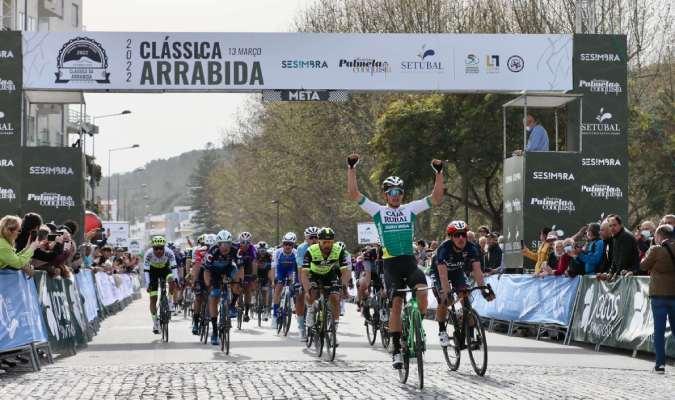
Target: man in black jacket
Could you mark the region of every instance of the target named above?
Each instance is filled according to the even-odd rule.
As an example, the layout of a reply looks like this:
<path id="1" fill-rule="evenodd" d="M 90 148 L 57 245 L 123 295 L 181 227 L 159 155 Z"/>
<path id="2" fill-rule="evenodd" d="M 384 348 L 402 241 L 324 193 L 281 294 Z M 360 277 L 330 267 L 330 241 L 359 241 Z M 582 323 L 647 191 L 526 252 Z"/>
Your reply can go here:
<path id="1" fill-rule="evenodd" d="M 487 244 L 488 246 L 487 251 L 484 255 L 485 272 L 489 275 L 493 274 L 498 273 L 502 263 L 502 251 L 497 242 L 497 235 L 494 233 L 489 233 L 486 235 L 487 239 Z"/>
<path id="2" fill-rule="evenodd" d="M 613 275 L 619 274 L 624 275 L 628 274 L 630 275 L 637 274 L 639 270 L 639 253 L 637 241 L 633 235 L 623 227 L 621 219 L 618 215 L 612 214 L 607 219 L 612 236 L 612 252 L 610 272 Z"/>

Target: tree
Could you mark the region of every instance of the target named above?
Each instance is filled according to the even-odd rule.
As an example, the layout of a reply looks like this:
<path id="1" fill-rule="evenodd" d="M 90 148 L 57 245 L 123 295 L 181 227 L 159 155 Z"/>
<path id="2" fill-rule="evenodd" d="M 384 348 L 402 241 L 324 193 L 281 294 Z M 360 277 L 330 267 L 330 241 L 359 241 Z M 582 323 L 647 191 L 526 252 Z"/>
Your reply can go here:
<path id="1" fill-rule="evenodd" d="M 219 152 L 209 142 L 206 146 L 206 151 L 200 159 L 190 179 L 190 188 L 192 191 L 192 209 L 197 211 L 192 221 L 197 225 L 197 233 L 199 234 L 208 232 L 213 233 L 218 230 L 216 212 L 214 197 L 209 194 L 213 191 L 209 183 L 209 178 L 213 172 L 217 169 L 220 158 Z"/>

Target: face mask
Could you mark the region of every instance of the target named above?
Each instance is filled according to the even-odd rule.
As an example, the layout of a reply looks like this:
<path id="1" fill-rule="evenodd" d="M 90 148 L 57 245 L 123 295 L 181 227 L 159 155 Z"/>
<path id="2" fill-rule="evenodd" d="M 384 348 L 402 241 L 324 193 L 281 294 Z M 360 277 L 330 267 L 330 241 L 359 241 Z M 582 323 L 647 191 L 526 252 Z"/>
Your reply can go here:
<path id="1" fill-rule="evenodd" d="M 573 250 L 573 246 L 572 246 L 569 245 L 564 247 L 564 252 L 567 253 L 571 252 Z"/>
<path id="2" fill-rule="evenodd" d="M 646 239 L 650 239 L 651 237 L 651 232 L 648 230 L 643 230 L 640 232 L 642 236 Z"/>
<path id="3" fill-rule="evenodd" d="M 528 126 L 527 128 L 526 126 L 526 131 L 529 132 L 533 129 L 532 128 Z"/>

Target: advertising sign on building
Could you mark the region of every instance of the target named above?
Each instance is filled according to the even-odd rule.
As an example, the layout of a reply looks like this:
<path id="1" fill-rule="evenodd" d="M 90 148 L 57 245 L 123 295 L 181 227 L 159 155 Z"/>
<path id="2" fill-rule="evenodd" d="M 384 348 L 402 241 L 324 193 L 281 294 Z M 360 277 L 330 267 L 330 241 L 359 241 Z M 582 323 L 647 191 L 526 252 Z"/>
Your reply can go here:
<path id="1" fill-rule="evenodd" d="M 24 32 L 24 87 L 32 89 L 104 91 L 257 91 L 265 89 L 407 90 L 457 91 L 462 90 L 518 91 L 525 90 L 572 90 L 572 35 L 404 34 L 269 33 L 111 32 Z"/>
<path id="2" fill-rule="evenodd" d="M 6 145 L 19 146 L 21 142 L 21 134 L 20 130 L 21 124 L 22 82 L 23 63 L 21 43 L 21 32 L 15 31 L 0 31 L 0 145 Z"/>

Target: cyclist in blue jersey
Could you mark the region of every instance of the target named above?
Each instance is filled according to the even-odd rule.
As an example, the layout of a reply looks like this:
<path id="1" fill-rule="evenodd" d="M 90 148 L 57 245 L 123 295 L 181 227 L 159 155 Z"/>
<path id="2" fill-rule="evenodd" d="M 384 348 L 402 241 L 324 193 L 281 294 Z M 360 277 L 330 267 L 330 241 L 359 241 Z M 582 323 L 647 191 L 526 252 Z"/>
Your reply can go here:
<path id="1" fill-rule="evenodd" d="M 211 341 L 212 345 L 219 345 L 219 340 L 217 330 L 217 326 L 218 306 L 221 293 L 220 289 L 224 273 L 228 278 L 234 282 L 239 282 L 238 277 L 239 268 L 237 264 L 237 257 L 238 249 L 232 241 L 232 235 L 226 230 L 221 230 L 216 236 L 216 244 L 207 250 L 203 263 L 205 284 L 209 289 L 209 311 L 211 318 L 212 328 L 212 334 Z M 229 318 L 236 318 L 237 313 L 235 305 L 241 290 L 240 285 L 232 285 L 230 289 L 232 295 L 229 310 Z"/>
<path id="2" fill-rule="evenodd" d="M 439 305 L 436 311 L 436 320 L 439 326 L 439 342 L 442 347 L 447 347 L 449 343 L 449 337 L 446 331 L 446 320 L 448 310 L 449 280 L 454 290 L 461 292 L 462 303 L 466 295 L 463 291 L 469 288 L 465 272 L 470 271 L 478 286 L 484 286 L 484 279 L 480 264 L 480 250 L 467 241 L 468 225 L 463 221 L 459 220 L 450 222 L 446 230 L 447 238 L 438 248 L 432 261 L 431 274 L 434 283 L 433 292 Z M 488 301 L 494 300 L 494 294 L 480 291 L 484 298 Z M 460 339 L 460 347 L 464 347 L 464 341 Z"/>
<path id="3" fill-rule="evenodd" d="M 168 281 L 172 281 L 178 278 L 176 271 L 177 266 L 173 252 L 166 247 L 166 239 L 162 236 L 154 236 L 151 240 L 152 247 L 146 251 L 144 258 L 144 272 L 147 288 L 150 298 L 150 311 L 153 322 L 153 333 L 159 334 L 159 322 L 157 318 L 157 306 L 158 284 L 159 279 L 164 279 Z"/>
<path id="4" fill-rule="evenodd" d="M 309 247 L 314 244 L 318 243 L 318 239 L 319 227 L 311 226 L 305 229 L 304 234 L 305 242 L 299 245 L 296 251 L 296 261 L 299 276 L 304 261 L 304 257 Z M 298 327 L 300 333 L 300 337 L 303 342 L 307 340 L 305 325 L 304 307 L 305 307 L 304 301 L 296 302 L 296 308 Z M 301 309 L 297 306 L 301 304 Z"/>
<path id="5" fill-rule="evenodd" d="M 281 294 L 284 284 L 288 277 L 293 277 L 294 283 L 299 283 L 298 268 L 296 257 L 297 253 L 294 247 L 297 239 L 296 235 L 292 232 L 287 232 L 282 239 L 282 246 L 275 250 L 272 259 L 272 268 L 274 271 L 275 281 L 275 285 L 273 297 L 273 324 L 276 324 L 280 302 Z M 301 315 L 298 309 L 298 306 L 302 307 L 302 313 L 304 316 L 304 302 L 301 301 L 302 296 L 298 295 L 296 298 L 296 308 L 297 316 Z"/>

